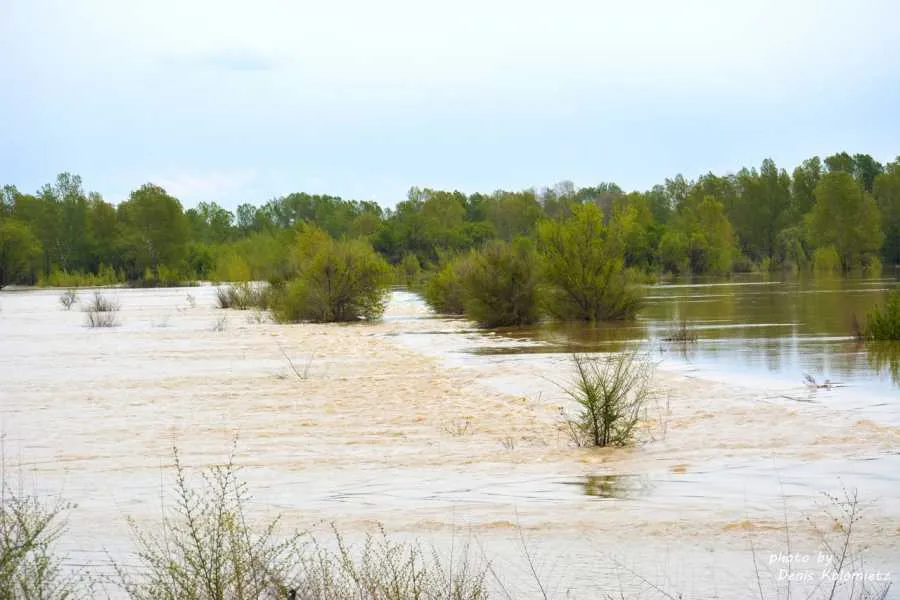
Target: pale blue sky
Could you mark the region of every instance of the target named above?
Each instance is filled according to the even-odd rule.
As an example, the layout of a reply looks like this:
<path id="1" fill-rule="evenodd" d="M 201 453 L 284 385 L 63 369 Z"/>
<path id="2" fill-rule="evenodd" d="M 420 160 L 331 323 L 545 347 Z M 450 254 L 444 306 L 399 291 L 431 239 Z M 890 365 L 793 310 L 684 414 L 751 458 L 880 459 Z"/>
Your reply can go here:
<path id="1" fill-rule="evenodd" d="M 758 164 L 768 155 L 788 169 L 809 156 L 847 150 L 890 161 L 900 152 L 900 2 L 889 0 L 676 1 L 470 0 L 436 3 L 423 0 L 242 1 L 0 0 L 0 181 L 32 192 L 64 169 L 81 174 L 87 187 L 116 202 L 145 181 L 161 184 L 188 206 L 214 200 L 229 208 L 246 201 L 256 204 L 292 191 L 334 194 L 392 205 L 413 185 L 474 191 L 539 187 L 570 179 L 580 186 L 613 180 L 626 189 L 644 189 L 680 172 L 691 178 L 711 170 L 718 173 Z"/>

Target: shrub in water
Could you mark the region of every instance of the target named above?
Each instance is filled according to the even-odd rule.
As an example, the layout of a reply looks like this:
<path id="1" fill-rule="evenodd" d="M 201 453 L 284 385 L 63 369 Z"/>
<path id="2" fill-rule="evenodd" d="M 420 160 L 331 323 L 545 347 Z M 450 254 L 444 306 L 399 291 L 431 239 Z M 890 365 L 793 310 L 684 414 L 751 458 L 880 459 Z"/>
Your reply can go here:
<path id="1" fill-rule="evenodd" d="M 437 312 L 444 314 L 462 315 L 465 311 L 465 290 L 463 282 L 470 264 L 470 255 L 464 255 L 450 259 L 435 273 L 429 279 L 424 288 L 424 297 L 427 303 Z"/>
<path id="2" fill-rule="evenodd" d="M 511 243 L 498 241 L 490 242 L 482 249 L 472 254 L 463 273 L 464 300 L 465 314 L 485 327 L 523 325 L 536 322 L 540 317 L 538 307 L 538 268 L 535 254 L 528 240 L 521 239 Z"/>
<path id="3" fill-rule="evenodd" d="M 580 410 L 576 416 L 568 419 L 567 423 L 572 440 L 579 446 L 623 446 L 630 442 L 642 408 L 648 396 L 651 373 L 650 364 L 632 352 L 623 352 L 603 358 L 593 358 L 583 355 L 573 355 L 576 377 L 573 387 L 566 389 L 567 394 L 579 404 Z"/>
<path id="4" fill-rule="evenodd" d="M 306 227 L 298 236 L 294 257 L 295 272 L 273 303 L 273 313 L 276 319 L 282 322 L 312 321 L 317 322 L 349 322 L 380 317 L 384 310 L 386 293 L 391 280 L 391 268 L 372 248 L 367 242 L 360 240 L 336 241 L 320 230 Z"/>
<path id="5" fill-rule="evenodd" d="M 76 291 L 72 289 L 69 289 L 60 296 L 59 300 L 61 304 L 65 310 L 70 310 L 73 305 L 78 302 L 78 297 Z"/>
<path id="6" fill-rule="evenodd" d="M 889 296 L 887 301 L 883 307 L 879 306 L 874 307 L 867 315 L 866 324 L 864 331 L 864 337 L 869 340 L 900 340 L 900 288 L 896 288 Z"/>
<path id="7" fill-rule="evenodd" d="M 108 299 L 99 292 L 95 292 L 91 301 L 83 308 L 86 315 L 86 326 L 93 328 L 97 328 L 114 327 L 118 325 L 117 316 L 120 307 L 117 301 Z"/>
<path id="8" fill-rule="evenodd" d="M 833 274 L 841 272 L 841 264 L 840 257 L 834 246 L 826 246 L 815 249 L 813 256 L 813 262 L 814 270 L 820 274 Z"/>
<path id="9" fill-rule="evenodd" d="M 592 204 L 573 207 L 573 216 L 564 221 L 545 221 L 539 225 L 538 234 L 544 277 L 548 285 L 547 310 L 559 319 L 597 321 L 628 319 L 634 317 L 640 305 L 640 298 L 623 271 L 623 257 L 614 240 L 610 238 L 600 210 Z"/>

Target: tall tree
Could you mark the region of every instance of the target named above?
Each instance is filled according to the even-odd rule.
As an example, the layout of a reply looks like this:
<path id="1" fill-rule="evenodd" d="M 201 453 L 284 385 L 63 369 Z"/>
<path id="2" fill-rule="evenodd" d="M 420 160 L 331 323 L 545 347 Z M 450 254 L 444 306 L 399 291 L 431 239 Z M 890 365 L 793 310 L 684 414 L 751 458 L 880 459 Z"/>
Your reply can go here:
<path id="1" fill-rule="evenodd" d="M 833 246 L 837 252 L 843 269 L 848 271 L 861 265 L 861 260 L 866 254 L 876 252 L 880 249 L 884 238 L 879 211 L 872 196 L 863 190 L 851 174 L 844 171 L 832 171 L 822 177 L 816 188 L 816 205 L 809 217 L 811 241 L 818 248 Z"/>
<path id="2" fill-rule="evenodd" d="M 894 265 L 900 264 L 900 156 L 895 161 L 886 165 L 885 172 L 875 178 L 873 189 L 875 201 L 881 212 L 883 230 L 885 237 L 883 249 L 883 256 L 887 264 Z"/>
<path id="3" fill-rule="evenodd" d="M 0 289 L 12 283 L 20 281 L 29 275 L 33 275 L 41 254 L 40 242 L 27 225 L 15 219 L 3 218 L 0 222 Z"/>
<path id="4" fill-rule="evenodd" d="M 153 184 L 146 184 L 132 192 L 128 200 L 119 206 L 118 213 L 122 226 L 124 249 L 130 265 L 131 277 L 139 277 L 149 268 L 158 279 L 160 266 L 179 269 L 187 255 L 188 225 L 181 203 L 162 188 Z"/>

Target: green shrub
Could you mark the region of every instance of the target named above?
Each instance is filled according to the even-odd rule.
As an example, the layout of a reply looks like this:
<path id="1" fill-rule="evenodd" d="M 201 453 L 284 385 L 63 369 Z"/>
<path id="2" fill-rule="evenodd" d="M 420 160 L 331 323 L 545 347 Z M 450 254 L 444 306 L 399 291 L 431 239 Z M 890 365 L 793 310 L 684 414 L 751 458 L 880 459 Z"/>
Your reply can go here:
<path id="1" fill-rule="evenodd" d="M 593 358 L 583 355 L 573 355 L 576 372 L 576 379 L 572 387 L 566 390 L 567 394 L 579 404 L 580 412 L 575 416 L 566 420 L 573 443 L 579 446 L 624 446 L 630 442 L 642 408 L 648 396 L 651 373 L 650 364 L 632 352 L 622 352 L 603 358 Z"/>
<path id="2" fill-rule="evenodd" d="M 110 286 L 125 283 L 125 275 L 106 265 L 101 265 L 97 273 L 83 272 L 73 272 L 56 269 L 52 270 L 48 275 L 39 278 L 37 284 L 42 287 L 55 287 L 76 288 Z"/>
<path id="3" fill-rule="evenodd" d="M 488 243 L 483 249 L 470 255 L 463 277 L 465 315 L 486 327 L 493 327 L 530 324 L 539 320 L 538 281 L 538 268 L 536 256 L 529 242 L 524 239 L 512 243 L 496 241 Z"/>
<path id="4" fill-rule="evenodd" d="M 882 273 L 883 267 L 881 260 L 876 255 L 869 255 L 865 257 L 863 267 L 863 273 L 868 277 L 880 277 Z"/>
<path id="5" fill-rule="evenodd" d="M 463 282 L 465 275 L 470 263 L 470 255 L 456 257 L 448 261 L 435 273 L 429 278 L 424 288 L 424 297 L 427 303 L 437 312 L 444 314 L 462 315 L 465 311 L 465 290 Z"/>
<path id="6" fill-rule="evenodd" d="M 415 254 L 406 254 L 401 261 L 395 268 L 396 276 L 398 283 L 409 288 L 413 288 L 420 284 L 422 276 L 422 267 L 418 259 Z"/>
<path id="7" fill-rule="evenodd" d="M 815 249 L 813 256 L 813 266 L 816 273 L 823 274 L 835 274 L 841 272 L 841 261 L 838 253 L 834 246 L 826 246 Z"/>
<path id="8" fill-rule="evenodd" d="M 544 278 L 549 287 L 547 299 L 547 310 L 557 318 L 568 320 L 604 321 L 633 318 L 640 306 L 640 298 L 635 287 L 629 283 L 623 268 L 624 262 L 621 252 L 610 238 L 600 210 L 591 203 L 573 208 L 573 216 L 563 222 L 545 221 L 540 224 L 538 231 Z"/>
<path id="9" fill-rule="evenodd" d="M 76 591 L 74 579 L 63 574 L 60 558 L 54 553 L 54 547 L 63 529 L 62 516 L 72 506 L 62 503 L 47 505 L 34 496 L 23 495 L 7 482 L 5 466 L 0 458 L 0 599 L 37 599 L 50 598 L 63 600 L 74 597 Z"/>
<path id="10" fill-rule="evenodd" d="M 380 317 L 384 310 L 387 290 L 391 280 L 391 271 L 388 265 L 372 248 L 368 243 L 359 239 L 346 241 L 335 241 L 319 229 L 307 228 L 298 235 L 294 255 L 294 273 L 273 302 L 273 312 L 276 319 L 281 322 L 311 321 L 316 322 L 350 322 L 362 319 L 375 319 Z"/>
<path id="11" fill-rule="evenodd" d="M 217 307 L 224 309 L 228 309 L 232 308 L 240 310 L 247 310 L 253 308 L 265 309 L 269 308 L 271 297 L 271 288 L 263 284 L 246 282 L 241 282 L 234 285 L 225 287 L 218 287 L 216 291 Z"/>
<path id="12" fill-rule="evenodd" d="M 900 340 L 900 288 L 896 288 L 890 295 L 884 307 L 876 306 L 867 313 L 866 323 L 863 335 L 867 340 Z"/>

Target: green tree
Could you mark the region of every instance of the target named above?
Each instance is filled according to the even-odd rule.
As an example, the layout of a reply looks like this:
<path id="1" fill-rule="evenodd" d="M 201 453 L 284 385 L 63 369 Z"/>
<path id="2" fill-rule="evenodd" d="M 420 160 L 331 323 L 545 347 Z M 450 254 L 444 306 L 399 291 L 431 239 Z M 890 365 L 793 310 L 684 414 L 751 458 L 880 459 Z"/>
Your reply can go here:
<path id="1" fill-rule="evenodd" d="M 462 274 L 465 293 L 464 306 L 466 315 L 485 327 L 524 325 L 536 322 L 539 318 L 538 285 L 538 266 L 534 250 L 529 240 L 520 238 L 512 242 L 494 240 L 469 257 Z"/>
<path id="2" fill-rule="evenodd" d="M 680 209 L 671 220 L 669 229 L 662 237 L 660 244 L 660 259 L 666 269 L 676 272 L 688 271 L 695 274 L 724 274 L 730 272 L 736 252 L 733 230 L 721 202 L 709 196 L 699 200 L 693 195 L 681 205 Z"/>
<path id="3" fill-rule="evenodd" d="M 132 278 L 140 278 L 147 269 L 151 270 L 155 278 L 159 278 L 160 267 L 164 266 L 170 269 L 180 269 L 187 255 L 188 224 L 180 202 L 160 187 L 152 184 L 146 184 L 131 193 L 129 199 L 118 207 L 119 219 L 122 225 L 122 237 L 124 249 L 129 266 L 129 273 Z"/>
<path id="4" fill-rule="evenodd" d="M 14 219 L 4 218 L 0 223 L 0 289 L 12 283 L 21 281 L 29 276 L 33 278 L 36 265 L 40 258 L 42 252 L 40 242 L 27 225 Z"/>
<path id="5" fill-rule="evenodd" d="M 860 266 L 863 256 L 869 253 L 876 252 L 880 249 L 884 238 L 879 211 L 872 196 L 864 191 L 849 173 L 841 170 L 836 170 L 823 175 L 816 188 L 816 204 L 809 216 L 809 229 L 812 243 L 817 247 L 833 246 L 837 252 L 840 259 L 842 270 L 848 271 Z"/>
<path id="6" fill-rule="evenodd" d="M 791 185 L 791 222 L 795 224 L 800 223 L 802 219 L 813 207 L 815 203 L 815 189 L 823 173 L 822 163 L 818 156 L 806 160 L 794 170 Z"/>
<path id="7" fill-rule="evenodd" d="M 360 239 L 337 241 L 320 229 L 306 225 L 297 237 L 293 254 L 294 274 L 288 281 L 280 298 L 275 302 L 274 313 L 279 320 L 285 322 L 309 321 L 320 322 L 349 322 L 380 317 L 383 312 L 386 292 L 391 280 L 391 270 L 387 263 L 364 241 Z"/>
<path id="8" fill-rule="evenodd" d="M 624 260 L 622 248 L 609 232 L 600 209 L 593 203 L 573 207 L 573 216 L 563 221 L 542 221 L 538 226 L 538 239 L 544 277 L 549 286 L 547 304 L 548 311 L 558 318 L 575 320 L 600 321 L 632 318 L 639 307 L 639 299 L 627 283 L 623 270 Z"/>
<path id="9" fill-rule="evenodd" d="M 895 161 L 886 165 L 885 172 L 876 177 L 873 188 L 875 201 L 881 213 L 884 236 L 883 256 L 885 261 L 888 265 L 895 265 L 900 264 L 900 156 Z"/>

